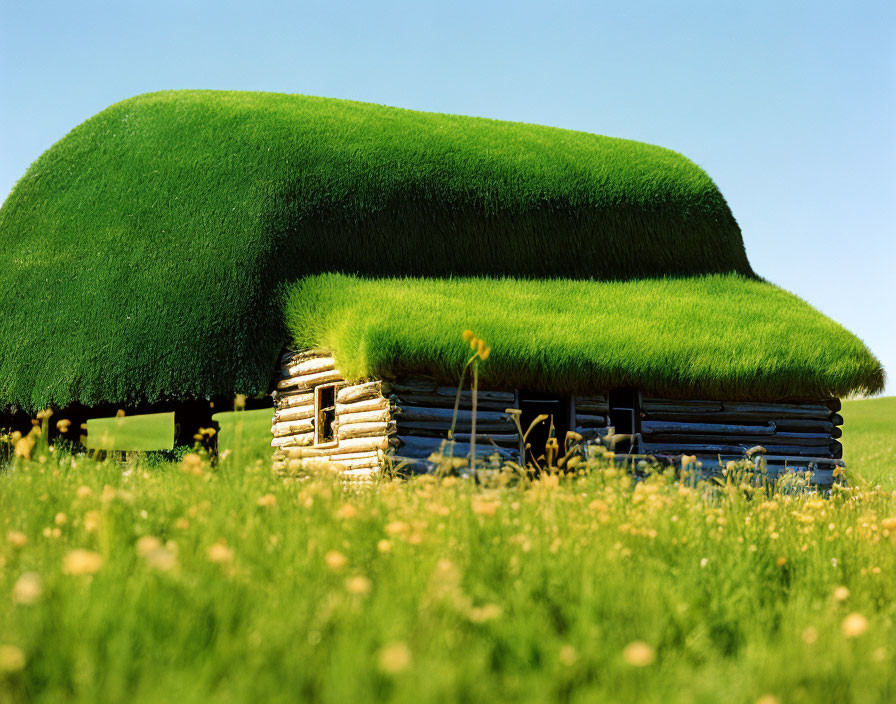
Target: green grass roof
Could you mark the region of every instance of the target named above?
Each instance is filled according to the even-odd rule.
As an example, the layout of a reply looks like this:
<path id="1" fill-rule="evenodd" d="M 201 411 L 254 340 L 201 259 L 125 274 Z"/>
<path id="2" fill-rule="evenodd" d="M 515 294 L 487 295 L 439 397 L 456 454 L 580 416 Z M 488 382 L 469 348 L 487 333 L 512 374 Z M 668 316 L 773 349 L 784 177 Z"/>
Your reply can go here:
<path id="1" fill-rule="evenodd" d="M 461 333 L 469 328 L 494 348 L 481 370 L 482 382 L 498 387 L 571 392 L 601 391 L 630 385 L 651 393 L 672 397 L 770 400 L 838 396 L 857 390 L 876 392 L 883 388 L 883 368 L 859 339 L 794 295 L 768 283 L 735 275 L 611 282 L 563 280 L 473 279 L 364 279 L 339 275 L 320 275 L 296 283 L 288 296 L 287 317 L 296 345 L 331 349 L 341 370 L 353 378 L 434 372 L 444 382 L 455 383 L 469 350 Z"/>
<path id="2" fill-rule="evenodd" d="M 614 278 L 730 272 L 751 273 L 738 227 L 723 197 L 704 171 L 677 153 L 641 143 L 540 126 L 409 111 L 353 102 L 265 93 L 182 91 L 144 95 L 118 103 L 80 125 L 35 161 L 0 209 L 0 402 L 29 409 L 49 405 L 203 397 L 264 390 L 285 335 L 279 287 L 308 274 L 335 271 L 373 275 L 500 275 Z"/>

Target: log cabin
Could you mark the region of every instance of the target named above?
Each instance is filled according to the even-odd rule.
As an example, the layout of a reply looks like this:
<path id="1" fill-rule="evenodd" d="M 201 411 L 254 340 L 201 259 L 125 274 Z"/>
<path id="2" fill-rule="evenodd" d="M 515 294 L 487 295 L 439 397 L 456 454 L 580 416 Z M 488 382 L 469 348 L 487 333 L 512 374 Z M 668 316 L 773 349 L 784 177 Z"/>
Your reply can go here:
<path id="1" fill-rule="evenodd" d="M 32 163 L 0 208 L 0 410 L 26 417 L 44 408 L 93 414 L 174 409 L 182 426 L 210 421 L 211 404 L 227 409 L 236 394 L 246 394 L 254 406 L 274 403 L 273 445 L 285 459 L 336 458 L 348 471 L 376 470 L 386 455 L 425 458 L 443 437 L 466 353 L 460 332 L 471 328 L 494 349 L 481 369 L 476 445 L 519 459 L 521 455 L 506 409 L 518 409 L 525 419 L 549 411 L 558 437 L 569 429 L 596 440 L 609 429 L 638 437 L 636 451 L 726 457 L 760 442 L 772 457 L 794 462 L 840 458 L 838 397 L 855 392 L 874 393 L 884 388 L 884 369 L 862 341 L 793 295 L 759 278 L 749 263 L 739 226 L 718 188 L 701 167 L 674 151 L 634 141 L 536 125 L 415 111 L 350 101 L 272 93 L 192 90 L 157 92 L 122 100 L 77 126 Z M 472 433 L 472 399 L 462 396 L 457 452 Z"/>

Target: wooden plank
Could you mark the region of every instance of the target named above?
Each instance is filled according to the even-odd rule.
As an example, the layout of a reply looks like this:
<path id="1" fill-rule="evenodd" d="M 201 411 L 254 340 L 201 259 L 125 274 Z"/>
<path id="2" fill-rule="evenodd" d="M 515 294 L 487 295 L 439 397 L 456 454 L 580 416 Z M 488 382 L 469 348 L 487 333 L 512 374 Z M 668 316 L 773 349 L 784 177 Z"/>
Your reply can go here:
<path id="1" fill-rule="evenodd" d="M 640 452 L 647 454 L 659 454 L 678 455 L 682 454 L 695 455 L 731 455 L 742 457 L 746 448 L 738 445 L 709 444 L 661 443 L 641 443 L 638 448 Z M 830 452 L 818 447 L 776 446 L 774 450 L 776 455 L 813 456 L 831 456 Z"/>
<path id="2" fill-rule="evenodd" d="M 337 416 L 343 414 L 356 413 L 390 409 L 390 404 L 389 400 L 381 396 L 351 403 L 336 403 L 336 412 Z"/>
<path id="3" fill-rule="evenodd" d="M 300 459 L 310 457 L 318 457 L 335 456 L 364 451 L 385 450 L 389 448 L 389 439 L 385 436 L 380 437 L 340 439 L 338 445 L 330 448 L 308 447 L 283 447 L 285 454 L 291 459 Z"/>
<path id="4" fill-rule="evenodd" d="M 583 414 L 576 411 L 576 426 L 591 428 L 606 427 L 608 424 L 608 418 L 603 415 L 599 415 Z"/>
<path id="5" fill-rule="evenodd" d="M 770 435 L 775 432 L 775 428 L 772 424 L 760 425 L 739 425 L 704 423 L 693 423 L 669 421 L 645 420 L 641 422 L 641 431 L 643 435 L 668 434 L 684 434 L 691 433 L 705 435 L 711 434 L 734 435 Z"/>
<path id="6" fill-rule="evenodd" d="M 417 376 L 411 377 L 403 377 L 399 379 L 385 382 L 383 387 L 385 393 L 435 393 L 437 386 L 435 380 L 429 377 Z"/>
<path id="7" fill-rule="evenodd" d="M 783 414 L 771 414 L 765 413 L 720 411 L 716 412 L 695 413 L 691 411 L 675 412 L 671 411 L 657 412 L 649 412 L 642 410 L 640 414 L 641 418 L 646 420 L 689 423 L 710 423 L 740 425 L 761 425 L 782 420 L 794 422 L 815 423 L 831 422 L 829 418 L 806 417 L 790 418 Z"/>
<path id="8" fill-rule="evenodd" d="M 391 413 L 387 408 L 380 410 L 375 410 L 353 413 L 337 413 L 335 421 L 335 426 L 339 428 L 345 427 L 359 423 L 386 422 L 391 420 Z"/>
<path id="9" fill-rule="evenodd" d="M 577 417 L 579 413 L 600 415 L 607 413 L 609 409 L 607 397 L 605 395 L 585 396 L 578 395 L 573 398 Z"/>
<path id="10" fill-rule="evenodd" d="M 276 393 L 276 407 L 279 409 L 293 408 L 301 406 L 314 404 L 314 394 L 303 391 L 294 391 L 288 394 L 282 393 Z"/>
<path id="11" fill-rule="evenodd" d="M 272 426 L 271 431 L 274 437 L 283 437 L 289 435 L 295 435 L 302 434 L 313 431 L 314 427 L 313 419 L 304 419 L 304 420 L 276 423 Z"/>
<path id="12" fill-rule="evenodd" d="M 395 415 L 403 422 L 438 422 L 450 426 L 453 416 L 453 410 L 449 408 L 431 408 L 416 406 L 398 406 L 395 411 Z M 476 415 L 477 423 L 513 424 L 506 413 L 493 411 L 478 411 Z M 472 419 L 472 411 L 459 410 L 457 414 L 457 421 L 469 424 Z"/>
<path id="13" fill-rule="evenodd" d="M 401 430 L 410 434 L 419 435 L 437 434 L 442 435 L 447 433 L 450 429 L 450 422 L 437 421 L 427 422 L 409 422 L 399 416 L 396 420 Z M 484 422 L 477 420 L 477 429 L 489 433 L 501 433 L 514 432 L 517 428 L 511 421 L 499 422 L 490 421 Z M 470 421 L 456 423 L 455 432 L 469 432 L 473 429 Z"/>
<path id="14" fill-rule="evenodd" d="M 659 413 L 668 412 L 688 412 L 696 414 L 709 413 L 716 413 L 722 411 L 723 407 L 722 402 L 718 401 L 704 400 L 679 400 L 642 397 L 641 402 L 641 408 L 648 413 L 653 412 Z"/>
<path id="15" fill-rule="evenodd" d="M 284 422 L 295 421 L 314 417 L 314 407 L 312 403 L 311 405 L 306 405 L 276 410 L 273 416 L 274 423 L 279 423 Z"/>
<path id="16" fill-rule="evenodd" d="M 308 374 L 301 376 L 282 380 L 277 383 L 277 390 L 290 389 L 303 390 L 310 389 L 321 384 L 343 381 L 343 378 L 339 372 L 335 370 L 326 371 Z"/>
<path id="17" fill-rule="evenodd" d="M 400 445 L 396 452 L 396 457 L 425 458 L 434 453 L 439 451 L 442 446 L 442 440 L 434 438 L 428 438 L 412 436 L 399 436 Z M 493 446 L 477 444 L 476 449 L 477 457 L 486 457 L 497 453 L 505 459 L 514 459 L 518 457 L 518 453 L 504 448 L 497 449 Z M 470 444 L 455 442 L 453 446 L 453 457 L 468 457 L 470 452 Z M 445 447 L 451 447 L 447 443 Z"/>
<path id="18" fill-rule="evenodd" d="M 282 377 L 289 378 L 304 376 L 312 373 L 316 373 L 333 370 L 336 366 L 334 357 L 322 356 L 302 360 L 291 364 L 285 367 L 281 373 Z"/>
<path id="19" fill-rule="evenodd" d="M 479 390 L 477 394 L 477 399 L 479 406 L 483 403 L 503 404 L 507 407 L 512 407 L 515 402 L 515 394 L 511 392 L 488 390 Z M 457 391 L 456 387 L 439 386 L 436 391 L 437 396 L 448 399 L 453 403 L 456 397 Z M 471 402 L 473 394 L 471 390 L 463 390 L 461 393 L 461 400 Z"/>
<path id="20" fill-rule="evenodd" d="M 282 448 L 308 446 L 312 445 L 314 441 L 314 432 L 302 434 L 277 437 L 273 438 L 270 446 Z"/>
<path id="21" fill-rule="evenodd" d="M 392 434 L 396 432 L 396 425 L 394 421 L 382 422 L 356 423 L 348 425 L 336 427 L 336 431 L 340 444 L 346 439 L 364 437 L 369 437 Z"/>
<path id="22" fill-rule="evenodd" d="M 690 444 L 724 444 L 752 446 L 759 445 L 769 447 L 783 445 L 795 445 L 807 447 L 815 446 L 826 447 L 832 442 L 830 436 L 825 434 L 792 434 L 770 435 L 738 435 L 734 434 L 726 435 L 681 434 L 667 433 L 647 434 L 642 431 L 645 441 L 669 444 L 681 443 Z"/>
<path id="23" fill-rule="evenodd" d="M 515 448 L 519 446 L 520 438 L 518 434 L 480 434 L 478 431 L 476 437 L 477 446 L 481 443 L 489 444 L 493 442 L 500 446 L 513 447 Z M 456 433 L 454 438 L 457 442 L 470 443 L 471 433 Z"/>
<path id="24" fill-rule="evenodd" d="M 828 419 L 831 415 L 830 409 L 820 404 L 806 404 L 802 405 L 792 404 L 771 404 L 740 402 L 733 403 L 724 401 L 723 406 L 726 411 L 750 415 L 752 414 L 772 416 L 777 416 L 783 418 L 814 418 L 822 420 Z"/>
<path id="25" fill-rule="evenodd" d="M 336 400 L 338 404 L 347 404 L 382 397 L 381 390 L 382 382 L 378 380 L 370 382 L 343 387 L 337 390 Z"/>
<path id="26" fill-rule="evenodd" d="M 453 409 L 455 397 L 442 396 L 435 394 L 390 393 L 389 398 L 395 406 L 416 406 L 434 408 L 442 408 Z M 512 408 L 516 406 L 514 401 L 484 399 L 480 397 L 477 406 L 483 410 L 504 412 L 506 408 Z M 460 409 L 467 410 L 472 409 L 472 396 L 466 391 L 462 396 L 459 406 Z"/>

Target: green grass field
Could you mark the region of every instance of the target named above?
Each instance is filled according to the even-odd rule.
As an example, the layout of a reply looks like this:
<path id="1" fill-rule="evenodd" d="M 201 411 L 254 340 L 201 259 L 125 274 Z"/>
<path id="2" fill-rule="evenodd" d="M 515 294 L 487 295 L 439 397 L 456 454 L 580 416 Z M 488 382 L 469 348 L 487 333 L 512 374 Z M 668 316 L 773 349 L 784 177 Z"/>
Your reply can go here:
<path id="1" fill-rule="evenodd" d="M 138 96 L 113 105 L 77 127 L 35 161 L 0 208 L 0 407 L 14 405 L 29 409 L 106 402 L 128 404 L 164 398 L 184 399 L 265 391 L 281 347 L 286 341 L 279 287 L 304 275 L 335 271 L 373 275 L 504 275 L 591 278 L 736 272 L 752 275 L 739 229 L 721 193 L 703 169 L 673 151 L 637 142 L 541 126 L 412 111 L 354 102 L 283 94 L 212 91 L 174 91 Z"/>
<path id="2" fill-rule="evenodd" d="M 844 459 L 864 478 L 871 482 L 878 482 L 886 488 L 896 489 L 896 396 L 880 398 L 844 401 L 842 411 L 845 421 L 843 432 Z"/>
<path id="3" fill-rule="evenodd" d="M 363 702 L 630 701 L 647 702 L 888 702 L 896 699 L 896 484 L 892 483 L 896 425 L 894 398 L 846 403 L 846 452 L 858 473 L 879 478 L 884 488 L 856 485 L 823 499 L 810 495 L 770 495 L 732 483 L 727 489 L 677 484 L 659 475 L 633 486 L 628 476 L 605 467 L 573 478 L 478 486 L 469 481 L 421 479 L 347 488 L 324 475 L 302 480 L 276 478 L 264 464 L 211 469 L 194 455 L 177 464 L 98 465 L 84 458 L 36 459 L 0 473 L 0 702 L 210 702 L 267 701 Z M 872 436 L 877 451 L 851 441 Z"/>
<path id="4" fill-rule="evenodd" d="M 495 350 L 481 370 L 483 382 L 502 388 L 532 388 L 555 392 L 600 392 L 626 385 L 669 397 L 746 399 L 817 398 L 846 395 L 855 389 L 880 390 L 885 376 L 880 363 L 858 338 L 798 298 L 768 283 L 733 275 L 613 282 L 500 279 L 364 279 L 333 274 L 305 278 L 290 289 L 285 312 L 296 346 L 331 349 L 342 372 L 352 378 L 388 378 L 407 373 L 432 374 L 454 386 L 468 350 L 459 332 L 469 327 Z"/>

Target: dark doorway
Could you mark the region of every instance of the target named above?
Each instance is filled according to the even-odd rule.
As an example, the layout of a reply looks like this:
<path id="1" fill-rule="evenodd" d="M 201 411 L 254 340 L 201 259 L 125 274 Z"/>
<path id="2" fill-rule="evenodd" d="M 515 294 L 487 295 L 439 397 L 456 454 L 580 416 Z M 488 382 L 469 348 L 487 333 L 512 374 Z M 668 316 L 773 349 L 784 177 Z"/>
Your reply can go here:
<path id="1" fill-rule="evenodd" d="M 566 434 L 570 429 L 570 413 L 571 401 L 569 397 L 533 392 L 521 392 L 519 394 L 519 407 L 522 413 L 520 419 L 522 429 L 525 433 L 533 421 L 540 415 L 547 415 L 548 419 L 538 424 L 527 437 L 527 443 L 530 448 L 524 461 L 539 460 L 545 453 L 545 447 L 548 440 L 552 435 L 556 437 L 562 449 Z"/>
<path id="2" fill-rule="evenodd" d="M 617 389 L 609 392 L 609 425 L 615 428 L 615 434 L 634 435 L 640 431 L 638 393 L 635 389 Z M 625 441 L 615 444 L 615 452 L 629 452 L 631 448 L 631 441 Z"/>

